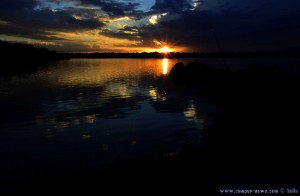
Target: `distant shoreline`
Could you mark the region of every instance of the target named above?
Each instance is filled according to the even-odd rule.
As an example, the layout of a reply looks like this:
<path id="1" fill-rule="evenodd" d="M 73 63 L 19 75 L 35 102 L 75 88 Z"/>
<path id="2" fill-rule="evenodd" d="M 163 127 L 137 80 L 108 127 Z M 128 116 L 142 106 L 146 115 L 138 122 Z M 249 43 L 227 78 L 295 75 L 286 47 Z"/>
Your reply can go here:
<path id="1" fill-rule="evenodd" d="M 175 59 L 180 58 L 300 58 L 300 53 L 180 53 L 176 52 L 168 53 L 164 54 L 164 53 L 153 52 L 149 53 L 143 52 L 145 53 L 61 53 L 62 55 L 67 57 L 71 59 L 74 58 L 140 58 L 145 59 L 152 58 L 156 59 L 165 58 Z"/>
<path id="2" fill-rule="evenodd" d="M 2 56 L 2 60 L 8 65 L 9 64 L 13 66 L 1 66 L 0 69 L 2 70 L 19 68 L 17 69 L 25 69 L 29 66 L 36 67 L 36 65 L 62 60 L 67 60 L 77 58 L 97 58 L 102 59 L 117 58 L 156 59 L 168 58 L 171 59 L 196 58 L 294 58 L 300 59 L 300 50 L 281 50 L 262 52 L 254 52 L 250 53 L 240 52 L 225 52 L 221 53 L 215 52 L 206 53 L 202 52 L 172 52 L 168 53 L 152 52 L 130 52 L 126 53 L 116 52 L 112 52 L 76 53 L 62 53 L 54 51 L 51 51 L 46 48 L 38 48 L 33 45 L 21 43 L 13 43 L 5 41 L 0 41 L 0 52 Z M 24 62 L 28 66 L 23 66 Z"/>

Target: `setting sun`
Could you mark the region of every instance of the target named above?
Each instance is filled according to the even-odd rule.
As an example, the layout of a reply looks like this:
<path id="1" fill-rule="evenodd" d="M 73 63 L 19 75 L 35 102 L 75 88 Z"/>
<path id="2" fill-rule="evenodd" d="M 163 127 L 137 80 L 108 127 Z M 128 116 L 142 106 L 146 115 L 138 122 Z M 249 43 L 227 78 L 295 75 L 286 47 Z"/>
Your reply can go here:
<path id="1" fill-rule="evenodd" d="M 169 47 L 165 46 L 162 48 L 161 49 L 162 54 L 163 53 L 167 53 L 171 52 L 171 49 Z"/>

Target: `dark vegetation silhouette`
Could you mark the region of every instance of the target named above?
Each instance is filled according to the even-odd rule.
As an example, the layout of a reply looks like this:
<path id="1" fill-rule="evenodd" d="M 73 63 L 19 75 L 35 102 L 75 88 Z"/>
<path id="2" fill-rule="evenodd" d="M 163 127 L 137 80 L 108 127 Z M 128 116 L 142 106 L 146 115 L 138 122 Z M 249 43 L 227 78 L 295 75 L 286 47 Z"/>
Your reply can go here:
<path id="1" fill-rule="evenodd" d="M 56 51 L 51 51 L 45 48 L 38 48 L 34 46 L 29 44 L 19 43 L 12 43 L 5 41 L 0 41 L 0 46 L 1 60 L 2 62 L 0 68 L 1 72 L 18 72 L 34 70 L 38 66 L 45 65 L 52 62 L 64 59 L 68 59 L 68 55 L 55 52 Z"/>
<path id="2" fill-rule="evenodd" d="M 51 51 L 46 48 L 39 48 L 34 46 L 34 45 L 22 43 L 12 43 L 5 41 L 1 41 L 0 39 L 0 45 L 1 55 L 5 58 L 10 60 L 11 61 L 18 61 L 22 62 L 26 61 L 39 62 L 44 62 L 55 61 L 63 59 L 68 59 L 68 58 L 67 54 L 63 53 L 58 53 L 54 51 Z"/>
<path id="3" fill-rule="evenodd" d="M 290 74 L 274 71 L 271 66 L 255 66 L 236 72 L 232 72 L 225 70 L 217 70 L 196 62 L 185 65 L 180 62 L 174 66 L 169 75 L 172 81 L 178 86 L 185 86 L 205 89 L 204 96 L 209 100 L 223 110 L 222 114 L 217 117 L 215 123 L 208 127 L 204 136 L 204 144 L 201 153 L 206 156 L 209 165 L 218 163 L 212 172 L 215 173 L 219 186 L 227 187 L 230 186 L 241 187 L 246 185 L 254 187 L 268 186 L 279 187 L 287 185 L 296 187 L 299 180 L 299 176 L 296 171 L 300 163 L 296 156 L 298 150 L 300 146 L 299 141 L 298 131 L 300 127 L 298 121 L 299 115 L 296 111 L 300 110 L 300 95 L 296 91 L 300 83 L 299 73 L 290 73 Z"/>
<path id="4" fill-rule="evenodd" d="M 117 53 L 113 52 L 101 53 L 95 52 L 97 53 L 72 53 L 68 54 L 70 58 L 300 58 L 300 52 L 298 51 L 291 51 L 293 52 L 285 51 L 274 51 L 272 52 L 249 53 L 217 53 L 212 52 L 212 53 L 186 52 L 172 52 L 168 53 L 152 52 L 144 52 L 138 53 L 140 52 L 130 53 Z"/>
<path id="5" fill-rule="evenodd" d="M 169 74 L 169 76 L 173 82 L 177 85 L 190 85 L 194 86 L 200 84 L 205 84 L 209 85 L 214 83 L 218 81 L 222 81 L 224 77 L 230 74 L 232 72 L 225 70 L 221 69 L 217 70 L 215 68 L 211 67 L 199 62 L 192 62 L 185 66 L 182 62 L 177 62 L 171 70 Z"/>

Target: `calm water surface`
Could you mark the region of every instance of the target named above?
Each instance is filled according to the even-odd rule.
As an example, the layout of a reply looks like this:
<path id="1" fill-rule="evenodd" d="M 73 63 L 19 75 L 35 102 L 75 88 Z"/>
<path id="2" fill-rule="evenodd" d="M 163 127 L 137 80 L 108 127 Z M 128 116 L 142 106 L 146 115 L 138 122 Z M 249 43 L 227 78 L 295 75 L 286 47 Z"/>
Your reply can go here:
<path id="1" fill-rule="evenodd" d="M 73 59 L 68 61 L 61 61 L 50 66 L 40 68 L 33 73 L 20 74 L 1 79 L 0 92 L 1 117 L 0 122 L 0 167 L 1 179 L 29 178 L 44 175 L 66 175 L 83 172 L 123 161 L 143 158 L 160 156 L 178 151 L 183 141 L 195 146 L 201 145 L 203 130 L 212 120 L 213 114 L 218 113 L 218 109 L 208 102 L 194 89 L 175 87 L 167 75 L 169 71 L 178 60 L 164 59 Z"/>

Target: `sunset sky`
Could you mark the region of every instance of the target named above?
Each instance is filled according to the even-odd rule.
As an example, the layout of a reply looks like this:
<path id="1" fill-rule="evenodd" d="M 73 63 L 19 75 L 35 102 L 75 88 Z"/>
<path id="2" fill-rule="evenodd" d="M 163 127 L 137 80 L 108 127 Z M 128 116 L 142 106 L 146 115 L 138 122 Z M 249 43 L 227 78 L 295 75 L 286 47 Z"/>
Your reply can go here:
<path id="1" fill-rule="evenodd" d="M 185 52 L 217 52 L 221 50 L 225 52 L 258 51 L 270 51 L 291 48 L 300 49 L 300 0 L 294 0 L 172 0 L 0 0 L 0 39 L 3 40 L 24 42 L 42 46 L 61 52 L 145 52 L 159 51 L 165 46 L 170 47 L 172 51 Z"/>

